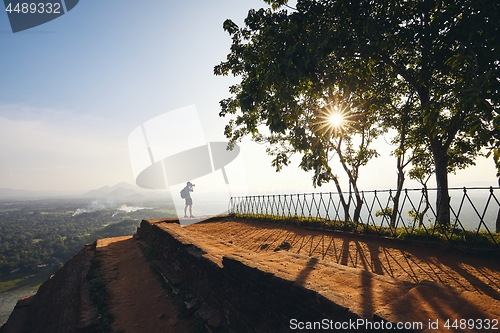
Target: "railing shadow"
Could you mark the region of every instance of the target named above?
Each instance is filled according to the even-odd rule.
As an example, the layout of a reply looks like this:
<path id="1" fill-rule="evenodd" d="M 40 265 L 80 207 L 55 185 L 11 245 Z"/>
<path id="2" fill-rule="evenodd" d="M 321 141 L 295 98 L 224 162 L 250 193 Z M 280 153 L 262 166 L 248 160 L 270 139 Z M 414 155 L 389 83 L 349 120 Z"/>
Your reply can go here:
<path id="1" fill-rule="evenodd" d="M 290 243 L 289 252 L 346 266 L 362 269 L 375 274 L 389 276 L 396 279 L 415 283 L 430 281 L 454 287 L 462 291 L 476 291 L 489 296 L 500 301 L 500 262 L 493 258 L 461 254 L 457 254 L 441 248 L 430 248 L 420 244 L 413 246 L 404 242 L 376 237 L 367 237 L 355 234 L 307 229 L 279 225 L 248 220 L 242 220 L 243 223 L 232 226 L 228 237 L 234 245 L 257 252 L 271 252 L 284 242 Z M 196 228 L 204 228 L 199 223 Z"/>

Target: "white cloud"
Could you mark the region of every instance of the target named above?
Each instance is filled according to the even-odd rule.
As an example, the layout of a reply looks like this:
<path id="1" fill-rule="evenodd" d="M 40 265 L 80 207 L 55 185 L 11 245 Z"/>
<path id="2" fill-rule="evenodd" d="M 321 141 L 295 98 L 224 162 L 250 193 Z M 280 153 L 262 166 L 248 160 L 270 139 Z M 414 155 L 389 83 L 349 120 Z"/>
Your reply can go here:
<path id="1" fill-rule="evenodd" d="M 86 115 L 79 115 L 53 110 L 8 105 L 0 107 L 0 152 L 2 156 L 0 163 L 0 187 L 19 188 L 33 190 L 85 190 L 123 181 L 132 181 L 132 177 L 128 157 L 126 134 L 108 120 Z M 21 111 L 14 114 L 11 110 L 17 110 Z"/>

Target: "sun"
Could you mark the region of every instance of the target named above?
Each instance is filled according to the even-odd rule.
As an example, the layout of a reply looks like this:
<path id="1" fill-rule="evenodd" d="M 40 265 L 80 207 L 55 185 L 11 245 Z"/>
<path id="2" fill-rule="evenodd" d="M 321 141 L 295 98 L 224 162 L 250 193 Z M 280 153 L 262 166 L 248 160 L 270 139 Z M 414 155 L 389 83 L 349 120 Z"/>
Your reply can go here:
<path id="1" fill-rule="evenodd" d="M 336 128 L 342 127 L 345 119 L 344 118 L 343 114 L 339 113 L 335 112 L 337 113 L 332 113 L 328 118 L 330 125 Z"/>
<path id="2" fill-rule="evenodd" d="M 341 136 L 350 125 L 351 120 L 351 115 L 344 109 L 340 106 L 334 105 L 336 106 L 328 106 L 323 108 L 319 110 L 317 118 L 313 125 L 314 125 L 314 131 L 320 132 L 325 135 L 334 137 Z"/>

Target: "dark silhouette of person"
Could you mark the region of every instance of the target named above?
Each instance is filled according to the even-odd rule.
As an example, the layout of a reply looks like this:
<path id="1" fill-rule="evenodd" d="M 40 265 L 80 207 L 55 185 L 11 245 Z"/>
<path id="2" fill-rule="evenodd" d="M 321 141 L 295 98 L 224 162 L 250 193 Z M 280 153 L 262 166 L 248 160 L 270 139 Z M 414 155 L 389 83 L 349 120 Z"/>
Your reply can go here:
<path id="1" fill-rule="evenodd" d="M 189 207 L 190 218 L 194 218 L 194 216 L 192 214 L 192 206 L 193 202 L 190 193 L 193 192 L 193 186 L 194 186 L 191 182 L 187 181 L 186 186 L 183 191 L 185 192 L 185 206 L 184 213 L 185 213 L 184 217 L 187 218 L 187 208 Z"/>

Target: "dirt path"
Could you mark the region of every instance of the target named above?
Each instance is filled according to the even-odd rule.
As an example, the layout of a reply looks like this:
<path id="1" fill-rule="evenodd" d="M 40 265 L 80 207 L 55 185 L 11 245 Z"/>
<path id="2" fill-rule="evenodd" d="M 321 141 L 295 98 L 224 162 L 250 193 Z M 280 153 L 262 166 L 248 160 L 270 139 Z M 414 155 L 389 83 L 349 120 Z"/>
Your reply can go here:
<path id="1" fill-rule="evenodd" d="M 185 321 L 177 318 L 176 309 L 171 298 L 166 297 L 167 293 L 161 286 L 157 278 L 150 269 L 136 241 L 130 236 L 98 240 L 97 249 L 104 260 L 103 273 L 107 282 L 107 287 L 111 295 L 111 312 L 115 317 L 112 327 L 114 332 L 132 333 L 141 332 L 155 333 L 176 332 L 189 332 L 189 324 Z"/>
<path id="2" fill-rule="evenodd" d="M 463 254 L 459 252 L 451 252 L 436 248 L 430 248 L 406 245 L 402 242 L 358 235 L 312 230 L 245 220 L 227 222 L 211 222 L 195 224 L 185 227 L 200 234 L 200 237 L 207 237 L 216 238 L 239 247 L 259 253 L 272 252 L 284 241 L 290 243 L 291 247 L 288 251 L 318 259 L 364 270 L 380 275 L 389 276 L 396 279 L 415 283 L 430 281 L 454 287 L 461 291 L 477 292 L 481 294 L 485 294 L 500 301 L 500 263 L 498 259 Z"/>

